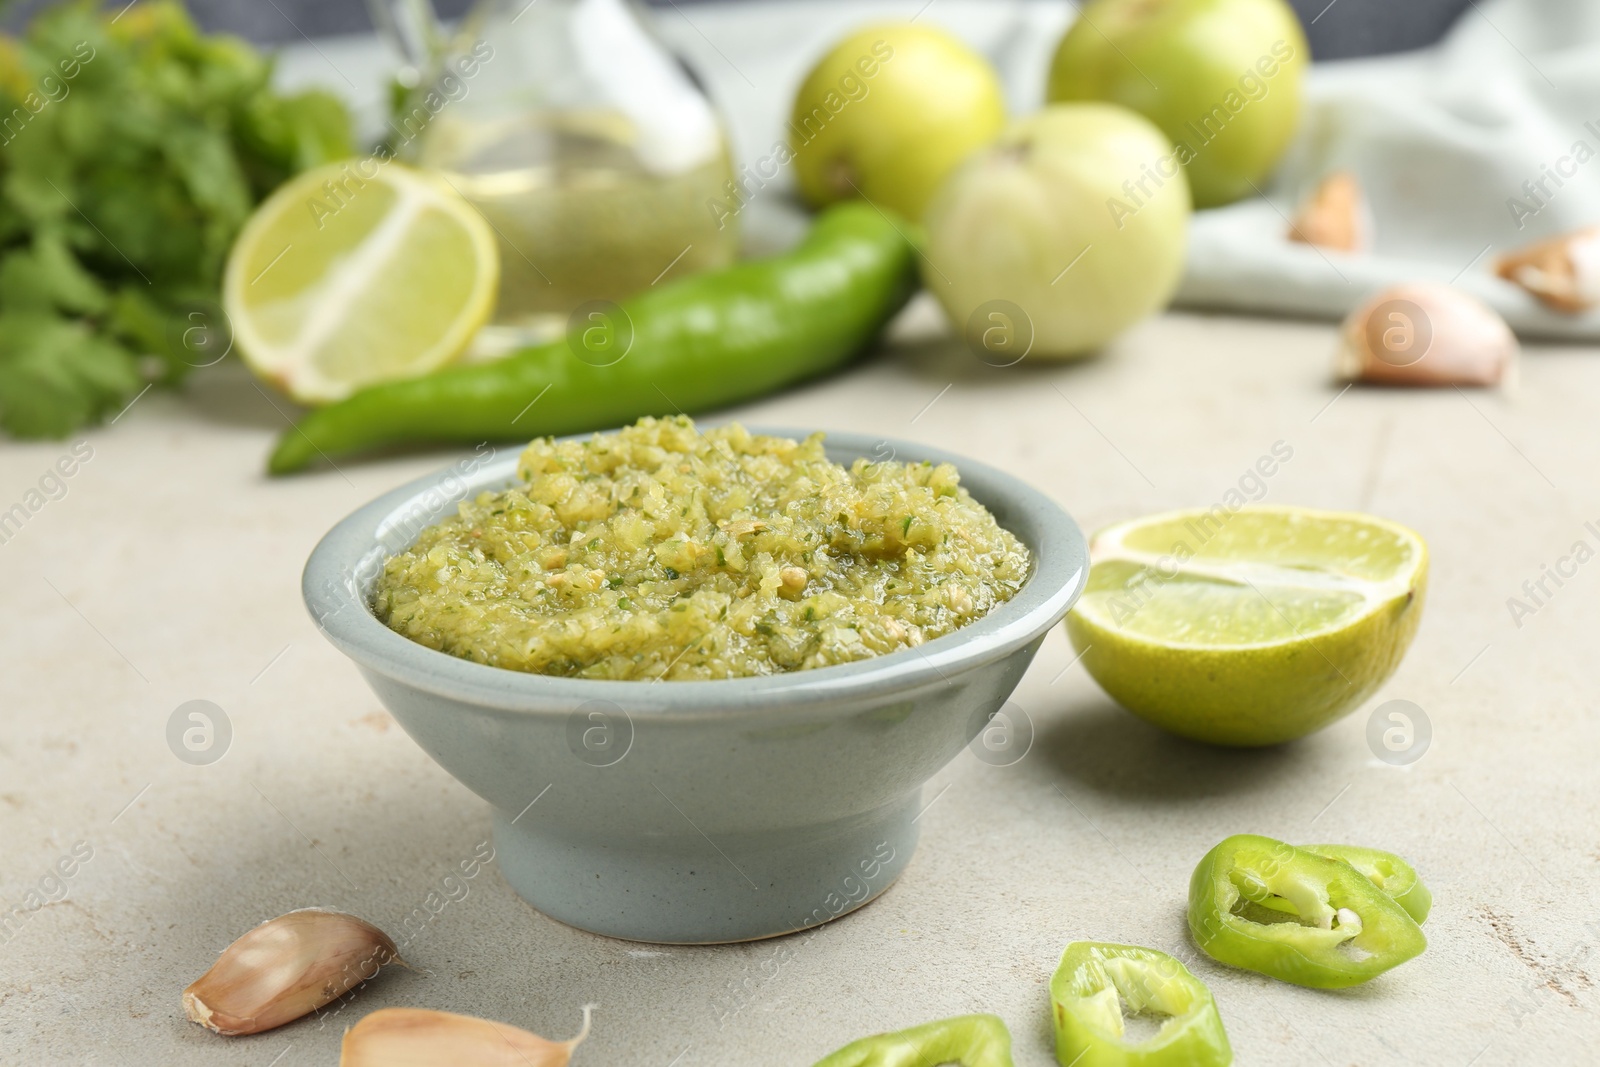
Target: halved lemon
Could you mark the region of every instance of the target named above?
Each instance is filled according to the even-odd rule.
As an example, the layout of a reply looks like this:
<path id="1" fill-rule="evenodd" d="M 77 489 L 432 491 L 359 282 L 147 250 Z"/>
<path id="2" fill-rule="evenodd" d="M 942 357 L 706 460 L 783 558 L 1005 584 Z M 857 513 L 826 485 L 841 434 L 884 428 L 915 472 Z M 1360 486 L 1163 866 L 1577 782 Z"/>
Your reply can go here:
<path id="1" fill-rule="evenodd" d="M 240 354 L 251 369 L 298 401 L 315 404 L 337 401 L 368 384 L 427 373 L 460 356 L 493 311 L 499 276 L 499 259 L 494 233 L 482 216 L 443 180 L 395 163 L 366 159 L 330 164 L 295 177 L 263 202 L 245 226 L 230 253 L 224 277 L 224 303 Z"/>
<path id="2" fill-rule="evenodd" d="M 1222 508 L 1168 513 L 1125 522 L 1098 532 L 1091 542 L 1092 571 L 1085 593 L 1067 618 L 1068 633 L 1088 672 L 1117 702 L 1141 717 L 1180 735 L 1219 744 L 1250 746 L 1275 744 L 1309 734 L 1353 710 L 1390 677 L 1409 646 L 1421 618 L 1428 568 L 1427 546 L 1417 532 L 1374 516 L 1279 506 L 1254 506 L 1232 511 Z"/>

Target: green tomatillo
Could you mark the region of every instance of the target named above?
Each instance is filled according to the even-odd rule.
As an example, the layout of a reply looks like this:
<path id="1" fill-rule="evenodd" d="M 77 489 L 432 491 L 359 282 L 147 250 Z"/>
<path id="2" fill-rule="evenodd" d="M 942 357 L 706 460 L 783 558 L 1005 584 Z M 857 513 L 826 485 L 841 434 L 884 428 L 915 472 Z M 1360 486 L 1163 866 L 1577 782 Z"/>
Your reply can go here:
<path id="1" fill-rule="evenodd" d="M 1196 207 L 1220 206 L 1251 194 L 1277 163 L 1295 131 L 1301 110 L 1301 79 L 1311 57 L 1296 14 L 1284 0 L 1095 0 L 1085 5 L 1057 49 L 1048 75 L 1048 101 L 1102 100 L 1122 104 L 1148 117 L 1170 137 L 1187 171 Z"/>
<path id="2" fill-rule="evenodd" d="M 1066 1067 L 1225 1067 L 1232 1062 L 1231 1048 L 1211 992 L 1180 961 L 1165 953 L 1137 946 L 1075 941 L 1067 946 L 1050 985 L 1057 1062 Z M 1159 1022 L 1159 1029 L 1147 1039 L 1131 1040 L 1127 1037 L 1124 1004 L 1128 1012 Z"/>
<path id="3" fill-rule="evenodd" d="M 800 87 L 792 111 L 789 131 L 800 192 L 813 208 L 848 199 L 863 198 L 916 222 L 934 192 L 955 167 L 998 134 L 1005 121 L 1005 101 L 998 77 L 985 58 L 943 30 L 910 22 L 869 27 L 844 39 L 814 66 Z"/>
<path id="4" fill-rule="evenodd" d="M 923 281 L 982 361 L 1004 366 L 1026 357 L 1063 360 L 1088 354 L 1167 303 L 1181 278 L 1191 206 L 1184 176 L 1162 131 L 1131 110 L 1108 104 L 1055 105 L 1008 127 L 993 147 L 970 160 L 943 187 L 927 211 Z M 1138 183 L 1145 191 L 1130 207 L 1125 189 Z"/>

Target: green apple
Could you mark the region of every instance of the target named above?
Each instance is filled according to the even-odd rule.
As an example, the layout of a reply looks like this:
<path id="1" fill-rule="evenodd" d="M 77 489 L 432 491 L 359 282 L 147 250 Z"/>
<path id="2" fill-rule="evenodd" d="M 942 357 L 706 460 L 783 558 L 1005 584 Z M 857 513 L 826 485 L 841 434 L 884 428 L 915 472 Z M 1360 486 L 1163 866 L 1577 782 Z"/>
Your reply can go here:
<path id="1" fill-rule="evenodd" d="M 941 189 L 927 211 L 923 280 L 981 360 L 1005 366 L 1024 358 L 1070 358 L 1089 353 L 1169 301 L 1183 270 L 1190 200 L 1183 169 L 1165 135 L 1141 115 L 1113 104 L 1054 105 L 1009 127 L 991 148 L 970 159 Z"/>
<path id="2" fill-rule="evenodd" d="M 1298 18 L 1285 0 L 1092 0 L 1057 46 L 1046 91 L 1049 101 L 1099 100 L 1120 103 L 1148 117 L 1168 135 L 1183 157 L 1196 207 L 1220 206 L 1251 194 L 1277 163 L 1295 131 L 1301 109 L 1303 75 L 1310 55 Z"/>
<path id="3" fill-rule="evenodd" d="M 808 73 L 797 95 L 791 115 L 790 134 L 800 192 L 814 208 L 857 196 L 916 221 L 941 181 L 973 151 L 989 143 L 1004 125 L 1006 115 L 1002 86 L 987 60 L 947 33 L 929 26 L 903 23 L 869 27 L 841 41 Z"/>

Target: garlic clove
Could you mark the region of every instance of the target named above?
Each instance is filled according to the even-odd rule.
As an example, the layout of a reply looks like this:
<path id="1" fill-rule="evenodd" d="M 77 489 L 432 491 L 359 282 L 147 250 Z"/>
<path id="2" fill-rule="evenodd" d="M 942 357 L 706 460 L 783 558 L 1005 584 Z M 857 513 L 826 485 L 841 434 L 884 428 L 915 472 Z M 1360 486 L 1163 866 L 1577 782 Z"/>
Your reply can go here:
<path id="1" fill-rule="evenodd" d="M 223 1035 L 253 1034 L 280 1026 L 332 1002 L 373 975 L 386 963 L 399 961 L 397 947 L 380 929 L 352 915 L 315 908 L 298 910 L 260 924 L 227 947 L 210 969 L 183 992 L 183 1005 L 190 1020 Z"/>
<path id="2" fill-rule="evenodd" d="M 1371 215 L 1358 180 L 1350 171 L 1338 171 L 1328 174 L 1304 201 L 1291 224 L 1288 234 L 1289 240 L 1343 252 L 1361 252 L 1369 246 L 1372 228 Z"/>
<path id="3" fill-rule="evenodd" d="M 369 1014 L 344 1034 L 339 1067 L 438 1067 L 445 1064 L 460 1067 L 567 1067 L 573 1051 L 589 1034 L 591 1007 L 584 1007 L 581 1033 L 566 1042 L 554 1042 L 514 1026 L 475 1017 L 431 1010 L 403 1008 L 382 1009 Z"/>
<path id="4" fill-rule="evenodd" d="M 1582 313 L 1600 304 L 1600 226 L 1586 228 L 1533 244 L 1499 257 L 1494 266 L 1499 276 L 1520 286 L 1551 308 L 1569 314 Z"/>
<path id="5" fill-rule="evenodd" d="M 1460 385 L 1493 386 L 1505 380 L 1520 352 L 1514 335 L 1502 318 L 1482 302 L 1457 289 L 1437 283 L 1409 283 L 1385 289 L 1349 315 L 1343 324 L 1336 368 L 1339 378 L 1380 384 L 1426 386 Z"/>

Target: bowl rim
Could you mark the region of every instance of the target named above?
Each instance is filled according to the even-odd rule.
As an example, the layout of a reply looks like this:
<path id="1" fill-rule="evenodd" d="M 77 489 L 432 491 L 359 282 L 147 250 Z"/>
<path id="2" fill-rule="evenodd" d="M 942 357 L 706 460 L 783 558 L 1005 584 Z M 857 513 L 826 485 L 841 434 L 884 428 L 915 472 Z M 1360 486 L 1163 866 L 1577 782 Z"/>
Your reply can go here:
<path id="1" fill-rule="evenodd" d="M 361 668 L 434 695 L 514 714 L 569 714 L 582 705 L 599 702 L 635 714 L 703 717 L 745 712 L 758 705 L 821 706 L 859 702 L 954 684 L 952 677 L 1004 658 L 1040 637 L 1062 619 L 1083 590 L 1088 575 L 1088 547 L 1080 528 L 1064 508 L 1020 479 L 988 465 L 929 445 L 868 434 L 823 431 L 826 453 L 837 462 L 889 453 L 901 461 L 954 463 L 965 488 L 1006 523 L 1031 551 L 1033 571 L 1015 596 L 977 620 L 923 645 L 849 663 L 771 675 L 699 681 L 600 680 L 556 677 L 478 663 L 419 644 L 390 629 L 373 614 L 358 572 L 390 554 L 379 539 L 402 515 L 416 518 L 420 503 L 455 481 L 462 488 L 445 492 L 424 526 L 452 513 L 454 503 L 478 492 L 512 484 L 523 444 L 511 454 L 479 464 L 458 463 L 384 493 L 334 525 L 311 552 L 301 577 L 306 606 L 325 637 Z M 771 426 L 750 426 L 750 433 L 803 439 L 811 432 Z M 559 439 L 589 439 L 587 432 Z"/>

